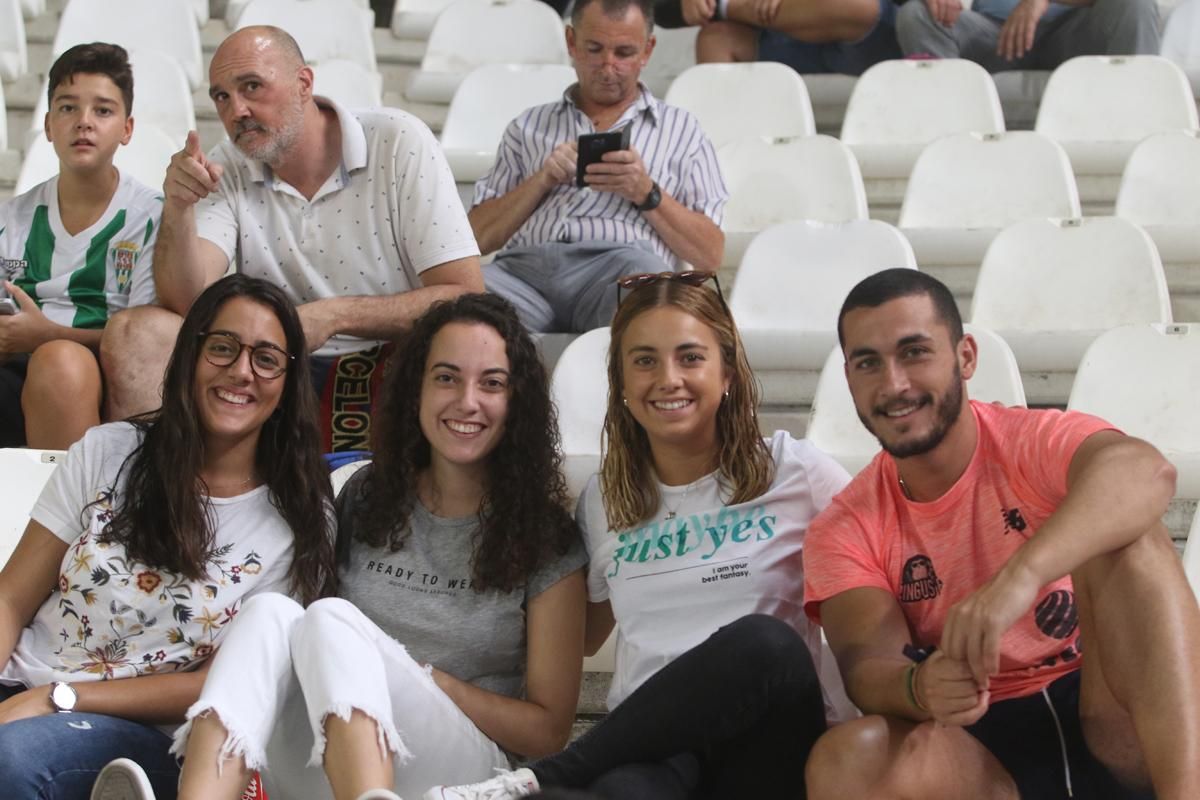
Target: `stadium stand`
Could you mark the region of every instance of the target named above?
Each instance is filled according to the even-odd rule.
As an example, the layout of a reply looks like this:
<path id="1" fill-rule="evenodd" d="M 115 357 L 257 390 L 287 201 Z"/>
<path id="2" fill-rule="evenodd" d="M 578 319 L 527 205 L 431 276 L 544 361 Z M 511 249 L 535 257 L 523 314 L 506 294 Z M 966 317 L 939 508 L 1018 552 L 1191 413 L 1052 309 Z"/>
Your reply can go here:
<path id="1" fill-rule="evenodd" d="M 159 50 L 136 48 L 129 52 L 130 63 L 133 68 L 135 133 L 145 125 L 156 127 L 171 138 L 178 148 L 182 148 L 188 132 L 196 128 L 195 108 L 185 73 L 177 60 Z M 43 118 L 48 108 L 47 90 L 48 82 L 43 80 L 25 138 L 26 145 L 31 145 L 35 139 L 44 138 Z"/>
<path id="2" fill-rule="evenodd" d="M 1068 408 L 1099 415 L 1126 433 L 1149 441 L 1171 461 L 1178 471 L 1176 498 L 1200 499 L 1200 416 L 1195 413 L 1195 398 L 1200 390 L 1200 325 L 1173 323 L 1123 326 L 1107 331 L 1096 339 L 1086 352 L 1079 367 L 1068 403 Z"/>
<path id="3" fill-rule="evenodd" d="M 1183 68 L 1189 79 L 1194 95 L 1200 96 L 1200 0 L 1187 0 L 1172 10 L 1164 25 L 1161 54 Z"/>
<path id="4" fill-rule="evenodd" d="M 440 141 L 456 181 L 472 185 L 491 168 L 506 127 L 521 112 L 533 106 L 554 101 L 562 97 L 564 90 L 575 81 L 574 69 L 564 64 L 487 64 L 474 69 L 464 79 L 452 99 L 440 137 Z"/>
<path id="5" fill-rule="evenodd" d="M 450 5 L 453 0 L 395 0 L 390 28 L 394 36 L 401 39 L 413 39 L 424 41 L 430 36 L 435 22 L 440 12 Z"/>
<path id="6" fill-rule="evenodd" d="M 853 475 L 865 467 L 880 450 L 877 440 L 864 427 L 857 415 L 844 373 L 845 360 L 841 348 L 835 346 L 824 362 L 815 393 L 807 436 L 816 446 L 833 457 Z M 978 369 L 968 384 L 970 397 L 989 402 L 999 402 L 1008 406 L 1026 406 L 1026 397 L 1016 359 L 1005 340 L 995 333 L 978 325 L 966 324 L 964 330 L 975 338 L 979 351 Z"/>
<path id="7" fill-rule="evenodd" d="M 1200 125 L 1192 92 L 1184 73 L 1176 64 L 1160 56 L 1082 56 L 1069 60 L 1052 73 L 1038 111 L 1036 130 L 1059 143 L 1069 156 L 1084 209 L 1089 214 L 1110 213 L 1124 166 L 1135 145 L 1149 134 L 1173 130 L 1196 130 Z"/>
<path id="8" fill-rule="evenodd" d="M 607 366 L 607 351 L 610 341 L 610 329 L 603 326 L 576 337 L 558 359 L 551 376 L 551 396 L 558 410 L 565 472 L 570 495 L 575 498 L 580 495 L 589 477 L 597 471 L 600 465 L 602 428 L 608 400 Z"/>
<path id="9" fill-rule="evenodd" d="M 813 135 L 816 131 L 811 104 L 803 79 L 793 70 L 774 61 L 736 64 L 701 64 L 688 68 L 673 81 L 664 98 L 666 103 L 685 109 L 694 115 L 715 148 L 747 136 L 781 138 Z"/>
<path id="10" fill-rule="evenodd" d="M 273 25 L 285 28 L 296 40 L 309 64 L 318 65 L 331 60 L 349 60 L 358 63 L 368 74 L 376 71 L 376 57 L 372 32 L 374 17 L 370 9 L 363 9 L 344 0 L 252 0 L 240 14 L 237 29 L 256 25 Z"/>
<path id="11" fill-rule="evenodd" d="M 342 105 L 351 108 L 366 108 L 382 106 L 382 78 L 378 72 L 366 69 L 357 61 L 336 58 L 312 65 L 314 73 L 314 93 L 331 98 Z"/>
<path id="12" fill-rule="evenodd" d="M 851 287 L 867 276 L 884 268 L 917 266 L 910 245 L 893 226 L 874 220 L 858 220 L 839 224 L 804 221 L 785 222 L 766 229 L 751 241 L 739 268 L 737 280 L 729 296 L 729 307 L 739 327 L 750 363 L 763 385 L 768 400 L 810 404 L 818 373 L 836 339 L 836 318 L 843 300 Z"/>
<path id="13" fill-rule="evenodd" d="M 2 83 L 0 85 L 0 153 L 8 149 L 7 116 L 7 112 Z"/>
<path id="14" fill-rule="evenodd" d="M 419 72 L 413 74 L 406 90 L 407 99 L 414 101 L 449 103 L 458 86 L 473 68 L 490 63 L 569 64 L 562 19 L 547 5 L 536 0 L 456 0 L 439 15 L 431 32 Z"/>
<path id="15" fill-rule="evenodd" d="M 868 69 L 856 83 L 848 104 L 841 132 L 841 140 L 853 151 L 874 200 L 899 207 L 907 180 L 918 157 L 925 146 L 942 136 L 957 133 L 1001 133 L 1005 131 L 1005 122 L 995 84 L 987 71 L 973 62 L 961 59 L 941 60 L 898 60 L 881 62 Z"/>
<path id="16" fill-rule="evenodd" d="M 0 473 L 4 478 L 0 484 L 3 488 L 3 500 L 0 504 L 0 568 L 7 561 L 29 522 L 31 511 L 44 485 L 49 478 L 64 451 L 37 450 L 22 448 L 0 448 Z"/>
<path id="17" fill-rule="evenodd" d="M 802 219 L 833 223 L 868 219 L 867 199 L 858 165 L 849 149 L 841 141 L 824 135 L 785 138 L 747 137 L 730 142 L 719 148 L 717 153 L 724 179 L 730 194 L 722 225 L 726 238 L 722 267 L 734 267 L 739 264 L 751 239 L 760 232 L 777 223 Z"/>
<path id="18" fill-rule="evenodd" d="M 25 19 L 31 19 L 44 13 L 46 6 L 45 0 L 20 0 L 20 6 Z"/>
<path id="19" fill-rule="evenodd" d="M 1010 345 L 1024 374 L 1038 373 L 1040 380 L 1025 379 L 1032 403 L 1060 405 L 1066 401 L 1072 377 L 1087 347 L 1101 332 L 1124 324 L 1172 322 L 1170 300 L 1161 261 L 1149 236 L 1134 223 L 1113 216 L 1076 219 L 1030 219 L 1015 223 L 999 233 L 985 254 L 973 296 L 971 321 L 999 333 Z"/>
<path id="20" fill-rule="evenodd" d="M 192 89 L 198 89 L 205 80 L 204 61 L 201 50 L 198 26 L 189 0 L 123 0 L 120 14 L 114 14 L 112 5 L 106 0 L 67 0 L 53 43 L 51 61 L 74 44 L 102 41 L 120 44 L 128 50 L 143 48 L 159 50 L 176 59 L 183 68 Z"/>
<path id="21" fill-rule="evenodd" d="M 962 303 L 971 294 L 986 247 L 1001 229 L 1025 217 L 1081 217 L 1078 197 L 1068 158 L 1060 145 L 1045 136 L 1031 132 L 1010 132 L 1001 134 L 962 133 L 939 138 L 923 150 L 911 174 L 900 213 L 899 226 L 912 245 L 918 264 L 947 284 Z"/>
<path id="22" fill-rule="evenodd" d="M 241 27 L 241 15 L 252 0 L 228 0 L 225 4 L 224 19 L 229 30 L 234 30 Z M 346 4 L 357 8 L 369 10 L 370 6 L 368 0 L 342 0 Z M 195 0 L 196 3 L 202 0 Z"/>
<path id="23" fill-rule="evenodd" d="M 1193 132 L 1172 132 L 1149 136 L 1137 145 L 1127 163 L 1116 201 L 1116 214 L 1143 227 L 1154 241 L 1166 270 L 1175 319 L 1200 321 L 1200 179 L 1200 134 Z"/>
<path id="24" fill-rule="evenodd" d="M 28 55 L 24 22 L 20 0 L 0 0 L 0 80 L 13 81 L 25 74 L 28 69 Z"/>

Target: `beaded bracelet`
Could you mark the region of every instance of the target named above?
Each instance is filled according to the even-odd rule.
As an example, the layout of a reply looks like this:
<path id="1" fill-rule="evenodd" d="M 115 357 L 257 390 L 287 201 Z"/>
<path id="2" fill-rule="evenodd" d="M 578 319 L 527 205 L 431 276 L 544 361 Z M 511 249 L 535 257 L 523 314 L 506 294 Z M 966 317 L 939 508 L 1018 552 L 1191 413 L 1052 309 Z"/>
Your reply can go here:
<path id="1" fill-rule="evenodd" d="M 913 663 L 908 666 L 906 672 L 906 691 L 908 699 L 917 710 L 923 713 L 928 713 L 929 709 L 921 702 L 917 695 L 916 686 L 916 677 L 922 662 L 920 663 Z"/>

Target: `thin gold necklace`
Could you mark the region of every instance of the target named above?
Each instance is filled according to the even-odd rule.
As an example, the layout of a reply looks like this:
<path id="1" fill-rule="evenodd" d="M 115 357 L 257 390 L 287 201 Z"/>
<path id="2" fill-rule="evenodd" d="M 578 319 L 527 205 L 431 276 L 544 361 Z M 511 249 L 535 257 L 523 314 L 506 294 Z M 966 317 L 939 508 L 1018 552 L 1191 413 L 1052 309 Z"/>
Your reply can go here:
<path id="1" fill-rule="evenodd" d="M 253 474 L 238 483 L 222 484 L 206 484 L 210 490 L 224 491 L 241 488 L 254 480 L 255 476 Z"/>

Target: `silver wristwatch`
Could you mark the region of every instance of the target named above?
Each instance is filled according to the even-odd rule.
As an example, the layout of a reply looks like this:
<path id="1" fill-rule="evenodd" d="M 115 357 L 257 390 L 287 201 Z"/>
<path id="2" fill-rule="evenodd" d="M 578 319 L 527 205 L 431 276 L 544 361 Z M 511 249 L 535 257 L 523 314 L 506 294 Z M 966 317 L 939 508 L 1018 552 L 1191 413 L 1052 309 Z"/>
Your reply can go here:
<path id="1" fill-rule="evenodd" d="M 66 682 L 60 681 L 53 683 L 50 694 L 50 701 L 58 713 L 67 713 L 73 711 L 76 705 L 78 698 L 78 694 L 75 688 L 70 684 Z"/>

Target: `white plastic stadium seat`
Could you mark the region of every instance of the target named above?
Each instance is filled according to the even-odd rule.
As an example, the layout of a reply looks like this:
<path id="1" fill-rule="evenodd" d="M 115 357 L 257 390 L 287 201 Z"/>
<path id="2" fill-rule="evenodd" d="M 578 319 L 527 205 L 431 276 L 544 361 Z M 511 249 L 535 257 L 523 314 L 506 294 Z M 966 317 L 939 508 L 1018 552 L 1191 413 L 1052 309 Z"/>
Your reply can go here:
<path id="1" fill-rule="evenodd" d="M 1086 352 L 1077 373 L 1067 408 L 1094 414 L 1108 421 L 1127 434 L 1147 440 L 1161 451 L 1176 467 L 1178 474 L 1176 498 L 1200 499 L 1200 415 L 1196 414 L 1195 400 L 1200 392 L 1200 325 L 1175 323 L 1123 326 L 1101 334 Z"/>
<path id="2" fill-rule="evenodd" d="M 551 377 L 551 396 L 558 411 L 565 473 L 571 497 L 578 497 L 591 475 L 599 471 L 601 451 L 601 437 L 608 399 L 607 356 L 610 339 L 610 328 L 601 327 L 581 335 L 569 345 L 558 360 Z"/>
<path id="3" fill-rule="evenodd" d="M 1066 149 L 1076 175 L 1119 175 L 1135 145 L 1148 135 L 1169 130 L 1194 130 L 1200 127 L 1196 106 L 1186 75 L 1176 64 L 1161 56 L 1140 55 L 1136 56 L 1083 56 L 1070 59 L 1053 72 L 1047 85 L 1037 117 L 1036 130 L 1056 140 Z"/>
<path id="4" fill-rule="evenodd" d="M 837 223 L 868 219 L 867 199 L 858 165 L 849 149 L 835 138 L 821 135 L 779 139 L 749 137 L 727 143 L 717 151 L 722 174 L 730 194 L 722 225 L 726 237 L 722 266 L 734 266 L 739 264 L 751 238 L 773 224 L 800 219 Z"/>
<path id="5" fill-rule="evenodd" d="M 1060 145 L 1034 132 L 1011 132 L 1000 134 L 957 134 L 941 138 L 925 148 L 915 165 L 907 187 L 898 224 L 911 243 L 922 270 L 932 266 L 965 268 L 936 274 L 957 296 L 969 293 L 975 282 L 975 271 L 992 239 L 1002 228 L 1028 217 L 1081 217 L 1078 195 L 1067 157 Z"/>
<path id="6" fill-rule="evenodd" d="M 1186 0 L 1176 7 L 1167 18 L 1163 30 L 1161 46 L 1161 55 L 1171 60 L 1183 69 L 1192 83 L 1194 92 L 1200 88 L 1200 0 Z"/>
<path id="7" fill-rule="evenodd" d="M 118 14 L 109 0 L 69 0 L 64 8 L 52 49 L 52 60 L 73 45 L 98 41 L 116 43 L 127 49 L 156 49 L 174 58 L 182 65 L 192 91 L 200 87 L 204 79 L 204 68 L 198 26 L 189 0 L 122 0 Z"/>
<path id="8" fill-rule="evenodd" d="M 1200 264 L 1200 135 L 1195 132 L 1171 132 L 1146 137 L 1134 150 L 1126 166 L 1116 204 L 1116 214 L 1143 227 L 1155 242 L 1164 263 Z"/>
<path id="9" fill-rule="evenodd" d="M 408 100 L 420 102 L 448 103 L 467 74 L 476 67 L 491 63 L 569 64 L 563 21 L 553 9 L 538 0 L 456 0 L 438 16 L 430 35 L 420 70 L 412 76 L 406 91 Z"/>
<path id="10" fill-rule="evenodd" d="M 160 51 L 142 48 L 129 51 L 134 83 L 134 101 L 135 137 L 143 125 L 153 126 L 165 133 L 176 143 L 178 149 L 182 148 L 188 132 L 197 128 L 192 94 L 183 70 L 178 61 Z M 25 143 L 28 147 L 35 139 L 44 138 L 43 120 L 48 107 L 47 91 L 49 83 L 44 80 L 31 119 L 31 125 L 26 134 Z"/>
<path id="11" fill-rule="evenodd" d="M 352 109 L 381 107 L 382 103 L 382 76 L 377 72 L 365 69 L 359 62 L 343 59 L 332 59 L 312 66 L 314 74 L 314 93 L 331 99 L 343 106 Z"/>
<path id="12" fill-rule="evenodd" d="M 8 146 L 7 121 L 7 113 L 3 85 L 0 83 L 0 152 L 7 150 Z"/>
<path id="13" fill-rule="evenodd" d="M 834 458 L 853 475 L 861 470 L 880 450 L 877 440 L 867 431 L 858 417 L 845 375 L 843 352 L 836 345 L 826 360 L 818 382 L 806 436 L 813 444 Z M 974 337 L 978 345 L 978 365 L 975 374 L 968 382 L 968 394 L 971 398 L 988 402 L 1000 402 L 1007 406 L 1026 406 L 1026 399 L 1016 359 L 1003 338 L 985 328 L 968 324 L 963 329 Z"/>
<path id="14" fill-rule="evenodd" d="M 1007 227 L 997 236 L 985 255 L 973 297 L 972 322 L 995 330 L 1010 344 L 1024 372 L 1074 372 L 1089 344 L 1103 331 L 1122 325 L 1143 322 L 1172 322 L 1170 300 L 1161 261 L 1148 235 L 1135 224 L 1115 216 L 1078 219 L 1029 219 Z"/>
<path id="15" fill-rule="evenodd" d="M 6 563 L 30 520 L 30 513 L 58 461 L 65 453 L 61 451 L 14 448 L 0 449 L 0 485 L 3 489 L 3 500 L 0 504 L 0 568 Z"/>
<path id="16" fill-rule="evenodd" d="M 20 0 L 0 0 L 0 80 L 11 82 L 24 75 L 28 68 L 28 59 L 25 29 Z"/>
<path id="17" fill-rule="evenodd" d="M 506 126 L 521 112 L 533 106 L 561 99 L 564 90 L 576 80 L 574 69 L 564 64 L 487 64 L 472 70 L 461 83 L 450 104 L 440 136 L 441 145 L 456 180 L 461 183 L 476 181 L 492 167 Z"/>
<path id="18" fill-rule="evenodd" d="M 227 0 L 225 7 L 224 18 L 228 28 L 231 30 L 235 30 L 241 27 L 240 22 L 242 14 L 247 6 L 250 4 L 251 0 Z M 341 0 L 347 5 L 359 9 L 370 9 L 369 0 Z M 373 27 L 373 17 L 371 23 Z"/>
<path id="19" fill-rule="evenodd" d="M 335 497 L 340 493 L 342 489 L 349 480 L 356 472 L 370 463 L 370 459 L 365 459 L 344 464 L 331 472 L 330 477 L 333 493 Z"/>
<path id="20" fill-rule="evenodd" d="M 44 13 L 46 8 L 45 0 L 20 0 L 19 4 L 25 19 L 30 20 Z"/>
<path id="21" fill-rule="evenodd" d="M 654 32 L 656 43 L 652 58 L 641 73 L 640 78 L 657 97 L 664 97 L 674 79 L 696 63 L 695 48 L 700 27 L 687 27 L 675 29 L 666 29 L 655 25 Z"/>
<path id="22" fill-rule="evenodd" d="M 128 173 L 147 186 L 161 189 L 168 164 L 179 147 L 173 139 L 152 125 L 136 125 L 129 144 L 118 148 L 114 157 L 114 164 L 120 171 Z M 21 194 L 58 173 L 59 163 L 52 144 L 42 135 L 34 140 L 28 149 L 16 183 L 15 194 Z"/>
<path id="23" fill-rule="evenodd" d="M 238 22 L 238 29 L 256 25 L 274 25 L 284 29 L 295 39 L 308 63 L 314 65 L 337 59 L 354 60 L 369 73 L 377 70 L 373 34 L 374 14 L 368 9 L 363 9 L 344 0 L 252 0 L 243 11 Z"/>
<path id="24" fill-rule="evenodd" d="M 836 339 L 836 317 L 847 292 L 863 278 L 889 267 L 916 267 L 911 247 L 894 227 L 876 220 L 859 220 L 838 224 L 803 221 L 786 222 L 768 228 L 752 240 L 739 267 L 737 279 L 728 303 L 738 325 L 751 366 L 758 370 L 819 370 Z"/>
<path id="25" fill-rule="evenodd" d="M 848 104 L 840 138 L 853 152 L 866 178 L 907 178 L 924 146 L 942 136 L 957 133 L 1000 133 L 1006 129 L 996 85 L 988 72 L 976 63 L 962 59 L 936 60 L 888 60 L 872 66 L 858 79 Z"/>
<path id="26" fill-rule="evenodd" d="M 395 0 L 391 22 L 392 35 L 400 39 L 428 40 L 437 17 L 454 0 Z"/>
<path id="27" fill-rule="evenodd" d="M 209 12 L 209 4 L 208 0 L 191 0 L 191 4 L 196 17 L 198 26 L 202 27 L 208 22 L 210 17 Z"/>
<path id="28" fill-rule="evenodd" d="M 673 81 L 665 97 L 666 103 L 684 108 L 695 116 L 715 148 L 740 138 L 751 136 L 779 138 L 813 135 L 816 131 L 811 102 L 802 78 L 790 67 L 774 62 L 714 63 L 699 64 L 686 70 Z"/>

